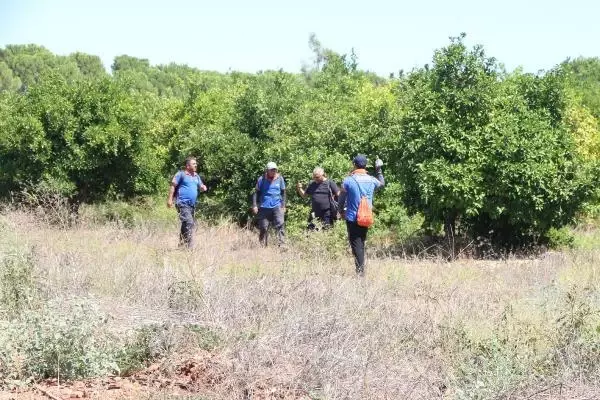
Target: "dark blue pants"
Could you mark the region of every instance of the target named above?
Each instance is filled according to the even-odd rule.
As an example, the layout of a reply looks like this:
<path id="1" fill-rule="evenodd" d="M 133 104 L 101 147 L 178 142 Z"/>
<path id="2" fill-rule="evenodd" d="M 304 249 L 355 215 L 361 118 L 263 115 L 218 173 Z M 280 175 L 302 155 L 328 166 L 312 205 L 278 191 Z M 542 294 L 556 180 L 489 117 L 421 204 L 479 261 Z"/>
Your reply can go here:
<path id="1" fill-rule="evenodd" d="M 270 224 L 273 225 L 277 232 L 279 245 L 283 244 L 285 239 L 284 222 L 284 214 L 280 207 L 274 208 L 260 208 L 257 216 L 258 226 L 260 231 L 259 236 L 260 243 L 264 246 L 267 246 L 268 242 L 268 229 Z"/>
<path id="2" fill-rule="evenodd" d="M 367 237 L 368 228 L 363 227 L 359 226 L 356 222 L 346 221 L 349 241 L 355 261 L 356 273 L 360 274 L 364 274 L 365 262 L 365 245 Z"/>
<path id="3" fill-rule="evenodd" d="M 193 247 L 193 236 L 195 223 L 194 220 L 194 215 L 195 207 L 190 205 L 180 204 L 182 205 L 177 205 L 179 216 L 181 223 L 181 228 L 179 238 L 179 242 L 181 246 Z"/>

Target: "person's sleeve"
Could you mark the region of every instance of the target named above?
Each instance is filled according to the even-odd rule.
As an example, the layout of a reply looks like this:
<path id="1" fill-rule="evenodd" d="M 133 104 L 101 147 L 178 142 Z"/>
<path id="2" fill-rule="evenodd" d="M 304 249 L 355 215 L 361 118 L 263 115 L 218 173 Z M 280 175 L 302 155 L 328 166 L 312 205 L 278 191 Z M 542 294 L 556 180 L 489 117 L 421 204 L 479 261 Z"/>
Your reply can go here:
<path id="1" fill-rule="evenodd" d="M 375 183 L 375 189 L 381 188 L 381 187 L 385 186 L 385 180 L 382 172 L 380 170 L 376 172 L 376 177 L 372 179 Z"/>
<path id="2" fill-rule="evenodd" d="M 285 180 L 282 176 L 281 179 L 281 190 L 285 190 L 286 189 L 286 185 Z"/>
<path id="3" fill-rule="evenodd" d="M 261 178 L 263 177 L 260 177 L 257 181 L 254 192 L 253 191 L 252 198 L 252 206 L 253 208 L 257 208 L 258 193 L 259 193 L 261 184 Z"/>
<path id="4" fill-rule="evenodd" d="M 347 193 L 348 187 L 348 183 L 346 178 L 342 183 L 342 188 L 338 201 L 340 211 L 344 211 L 346 208 Z"/>
<path id="5" fill-rule="evenodd" d="M 181 178 L 181 171 L 175 174 L 171 182 L 172 185 L 177 186 L 180 184 Z"/>
<path id="6" fill-rule="evenodd" d="M 200 175 L 198 175 L 198 187 L 202 186 L 203 185 L 203 181 Z"/>
<path id="7" fill-rule="evenodd" d="M 335 182 L 330 180 L 330 184 L 331 190 L 334 196 L 338 193 L 339 189 L 336 183 Z"/>
<path id="8" fill-rule="evenodd" d="M 313 195 L 316 187 L 316 183 L 314 181 L 310 183 L 306 189 L 305 192 L 306 195 Z"/>

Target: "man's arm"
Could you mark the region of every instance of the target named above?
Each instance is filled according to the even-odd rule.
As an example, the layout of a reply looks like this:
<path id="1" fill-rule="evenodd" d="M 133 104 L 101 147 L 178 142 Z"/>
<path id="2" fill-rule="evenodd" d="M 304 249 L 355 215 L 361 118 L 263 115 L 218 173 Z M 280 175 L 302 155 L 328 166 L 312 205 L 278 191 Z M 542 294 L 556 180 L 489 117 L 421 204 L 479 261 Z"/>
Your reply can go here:
<path id="1" fill-rule="evenodd" d="M 305 191 L 302 187 L 302 184 L 299 182 L 296 187 L 298 194 L 303 198 L 314 195 L 315 185 L 314 181 L 311 181 Z"/>
<path id="2" fill-rule="evenodd" d="M 207 187 L 206 186 L 203 182 L 201 178 L 199 176 L 198 183 L 198 188 L 200 192 L 205 192 L 207 191 Z"/>
<path id="3" fill-rule="evenodd" d="M 179 183 L 179 173 L 177 173 L 173 178 L 170 185 L 167 203 L 167 205 L 169 208 L 173 207 L 174 193 L 175 195 L 176 188 Z"/>
<path id="4" fill-rule="evenodd" d="M 340 188 L 338 201 L 340 213 L 345 213 L 347 196 L 347 192 L 345 188 L 345 184 L 343 181 L 342 184 Z"/>
<path id="5" fill-rule="evenodd" d="M 255 214 L 259 213 L 258 212 L 258 194 L 260 190 L 259 184 L 260 182 L 260 178 L 255 187 L 255 189 L 252 195 L 252 212 Z"/>
<path id="6" fill-rule="evenodd" d="M 382 171 L 383 161 L 379 159 L 377 159 L 375 163 L 375 176 L 379 184 L 376 188 L 382 188 L 385 184 L 385 182 L 384 177 Z"/>
<path id="7" fill-rule="evenodd" d="M 167 203 L 167 205 L 169 208 L 173 207 L 173 201 L 176 185 L 173 183 L 170 184 L 170 185 Z"/>
<path id="8" fill-rule="evenodd" d="M 377 170 L 376 169 L 376 173 L 375 177 L 377 180 L 379 184 L 378 183 L 377 188 L 381 188 L 381 187 L 385 186 L 385 182 L 383 174 L 381 170 L 381 169 Z"/>
<path id="9" fill-rule="evenodd" d="M 330 187 L 334 198 L 339 198 L 340 194 L 340 190 L 335 182 L 330 180 Z"/>
<path id="10" fill-rule="evenodd" d="M 306 198 L 307 196 L 307 194 L 303 188 L 303 187 L 301 182 L 298 182 L 296 186 L 296 190 L 298 195 L 303 198 Z"/>

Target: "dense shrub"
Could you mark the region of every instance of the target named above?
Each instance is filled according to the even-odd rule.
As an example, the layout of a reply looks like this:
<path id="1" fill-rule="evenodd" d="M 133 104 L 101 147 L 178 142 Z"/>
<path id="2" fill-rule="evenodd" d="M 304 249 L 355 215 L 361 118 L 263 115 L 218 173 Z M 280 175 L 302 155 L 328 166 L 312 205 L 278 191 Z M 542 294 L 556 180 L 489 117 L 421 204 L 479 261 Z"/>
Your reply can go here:
<path id="1" fill-rule="evenodd" d="M 399 238 L 411 237 L 415 219 L 406 213 L 423 215 L 425 230 L 436 235 L 444 225 L 448 237 L 462 234 L 509 246 L 546 242 L 549 230 L 569 223 L 585 204 L 587 210 L 594 201 L 591 184 L 597 176 L 599 129 L 590 91 L 577 96 L 581 81 L 595 77 L 597 60 L 578 60 L 541 74 L 507 73 L 479 46 L 468 49 L 462 36 L 435 52 L 432 64 L 386 80 L 358 68 L 356 55 L 340 55 L 325 48 L 312 36 L 310 43 L 316 63 L 299 74 L 276 71 L 219 74 L 176 65 L 151 66 L 147 60 L 122 55 L 115 59 L 112 76 L 98 70 L 97 58 L 80 53 L 61 58 L 38 46 L 9 46 L 0 52 L 0 193 L 5 195 L 37 186 L 66 196 L 71 204 L 130 199 L 145 195 L 166 194 L 169 179 L 189 153 L 198 156 L 200 172 L 210 188 L 201 205 L 206 217 L 229 217 L 244 223 L 248 218 L 249 197 L 266 161 L 277 161 L 290 186 L 290 226 L 300 226 L 307 213 L 303 202 L 292 192 L 296 181 L 309 181 L 313 167 L 320 165 L 339 183 L 351 167 L 350 158 L 359 152 L 386 160 L 386 175 L 392 193 L 378 196 L 379 224 Z"/>

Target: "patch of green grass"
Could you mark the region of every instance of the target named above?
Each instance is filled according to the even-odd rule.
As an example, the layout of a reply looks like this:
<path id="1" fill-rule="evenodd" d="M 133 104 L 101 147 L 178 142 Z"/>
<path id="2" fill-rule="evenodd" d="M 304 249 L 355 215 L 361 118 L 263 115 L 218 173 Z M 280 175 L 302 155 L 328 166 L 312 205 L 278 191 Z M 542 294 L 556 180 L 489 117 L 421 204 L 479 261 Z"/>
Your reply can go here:
<path id="1" fill-rule="evenodd" d="M 585 226 L 573 230 L 573 241 L 572 248 L 579 250 L 596 250 L 600 249 L 600 228 L 596 226 Z"/>

